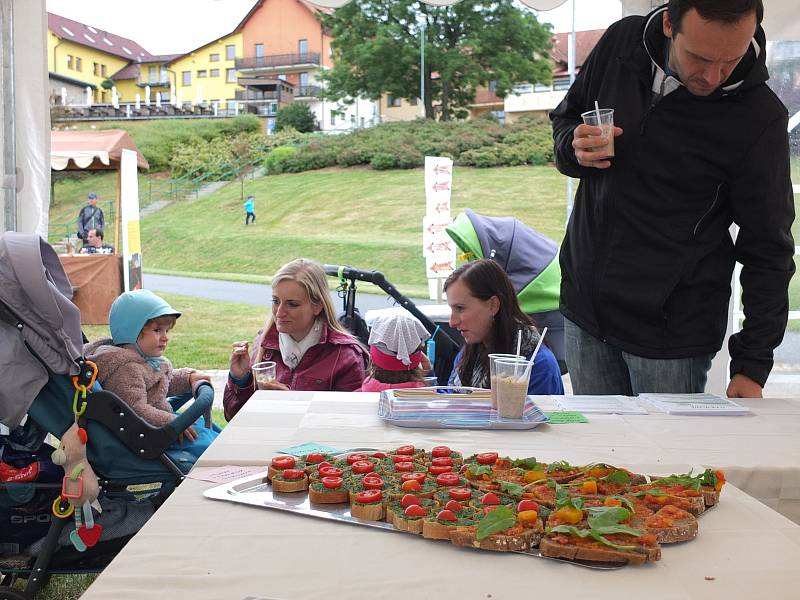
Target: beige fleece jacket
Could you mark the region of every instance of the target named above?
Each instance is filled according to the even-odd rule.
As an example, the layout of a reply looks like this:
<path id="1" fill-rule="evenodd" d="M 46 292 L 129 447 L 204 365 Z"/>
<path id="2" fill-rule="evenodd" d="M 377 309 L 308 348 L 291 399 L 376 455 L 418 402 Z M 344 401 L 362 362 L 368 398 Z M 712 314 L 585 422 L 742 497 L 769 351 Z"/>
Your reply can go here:
<path id="1" fill-rule="evenodd" d="M 103 388 L 117 394 L 138 414 L 151 425 L 161 427 L 171 422 L 176 417 L 167 401 L 167 397 L 191 391 L 189 375 L 196 370 L 189 368 L 174 369 L 168 359 L 160 365 L 160 370 L 156 371 L 133 349 L 114 346 L 110 338 L 104 338 L 86 345 L 83 351 L 86 357 L 98 366 L 98 380 Z"/>

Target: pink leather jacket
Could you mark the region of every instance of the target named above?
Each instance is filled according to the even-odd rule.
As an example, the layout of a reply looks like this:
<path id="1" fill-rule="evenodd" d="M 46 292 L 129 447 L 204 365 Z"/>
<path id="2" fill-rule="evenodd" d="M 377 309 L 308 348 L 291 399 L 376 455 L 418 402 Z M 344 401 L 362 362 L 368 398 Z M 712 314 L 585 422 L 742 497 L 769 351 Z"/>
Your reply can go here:
<path id="1" fill-rule="evenodd" d="M 276 365 L 276 380 L 296 391 L 353 391 L 360 387 L 365 376 L 365 367 L 368 356 L 366 350 L 351 336 L 330 329 L 323 322 L 320 340 L 318 344 L 308 349 L 296 369 L 292 370 L 283 363 L 279 348 L 278 333 L 274 325 L 261 340 L 260 344 L 264 348 L 263 361 L 274 361 Z M 224 393 L 223 403 L 225 417 L 228 421 L 235 415 L 255 391 L 255 386 L 252 376 L 246 385 L 240 386 L 229 376 Z M 251 365 L 256 352 L 251 353 Z"/>

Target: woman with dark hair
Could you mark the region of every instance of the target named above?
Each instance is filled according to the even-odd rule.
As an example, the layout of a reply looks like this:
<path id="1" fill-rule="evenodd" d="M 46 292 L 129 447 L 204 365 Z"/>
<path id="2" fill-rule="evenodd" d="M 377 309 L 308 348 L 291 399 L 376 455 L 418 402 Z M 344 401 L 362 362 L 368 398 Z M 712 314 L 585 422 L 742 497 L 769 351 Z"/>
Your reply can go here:
<path id="1" fill-rule="evenodd" d="M 530 358 L 539 340 L 539 333 L 532 319 L 521 311 L 512 284 L 504 270 L 494 260 L 482 259 L 465 264 L 450 275 L 443 286 L 451 309 L 450 326 L 458 330 L 464 338 L 465 345 L 456 357 L 450 380 L 451 385 L 460 385 L 489 388 L 489 354 L 498 353 L 516 354 L 517 334 L 522 331 L 521 354 Z M 564 390 L 557 360 L 544 342 L 540 348 L 531 371 L 528 393 L 540 395 L 563 394 Z"/>

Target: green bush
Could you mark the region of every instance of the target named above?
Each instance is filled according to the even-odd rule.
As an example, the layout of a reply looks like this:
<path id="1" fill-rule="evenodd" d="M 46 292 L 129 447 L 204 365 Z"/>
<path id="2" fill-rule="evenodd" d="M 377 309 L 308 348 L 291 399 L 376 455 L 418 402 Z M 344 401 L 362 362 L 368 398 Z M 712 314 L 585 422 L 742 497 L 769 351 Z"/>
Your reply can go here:
<path id="1" fill-rule="evenodd" d="M 314 170 L 336 165 L 336 155 L 335 148 L 330 144 L 323 143 L 323 141 L 313 141 L 301 147 L 297 153 L 286 158 L 283 163 L 283 172 L 290 173 L 295 173 L 310 170 Z"/>
<path id="2" fill-rule="evenodd" d="M 315 128 L 315 118 L 308 105 L 300 102 L 292 102 L 279 110 L 276 117 L 275 124 L 275 131 L 280 131 L 290 127 L 300 132 L 312 132 Z"/>
<path id="3" fill-rule="evenodd" d="M 264 165 L 267 170 L 268 174 L 278 174 L 283 172 L 285 162 L 297 153 L 297 149 L 289 146 L 280 146 L 271 150 L 264 161 Z"/>

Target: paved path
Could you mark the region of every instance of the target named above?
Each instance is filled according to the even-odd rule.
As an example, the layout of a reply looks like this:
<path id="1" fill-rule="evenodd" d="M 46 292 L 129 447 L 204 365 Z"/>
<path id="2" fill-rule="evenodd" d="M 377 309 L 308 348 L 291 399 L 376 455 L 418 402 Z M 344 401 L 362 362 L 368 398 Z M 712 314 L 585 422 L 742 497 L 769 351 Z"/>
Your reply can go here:
<path id="1" fill-rule="evenodd" d="M 271 305 L 271 286 L 266 284 L 248 283 L 200 279 L 188 277 L 169 276 L 144 273 L 144 286 L 155 292 L 162 292 L 179 294 L 223 301 L 236 302 L 266 307 Z M 363 316 L 367 310 L 386 308 L 395 305 L 394 299 L 385 294 L 381 295 L 369 293 L 364 293 L 360 290 L 368 288 L 377 289 L 373 285 L 365 283 L 357 286 L 356 304 Z M 342 301 L 335 291 L 331 291 L 331 296 L 337 309 L 342 307 Z M 433 304 L 429 299 L 410 298 L 416 304 Z"/>

